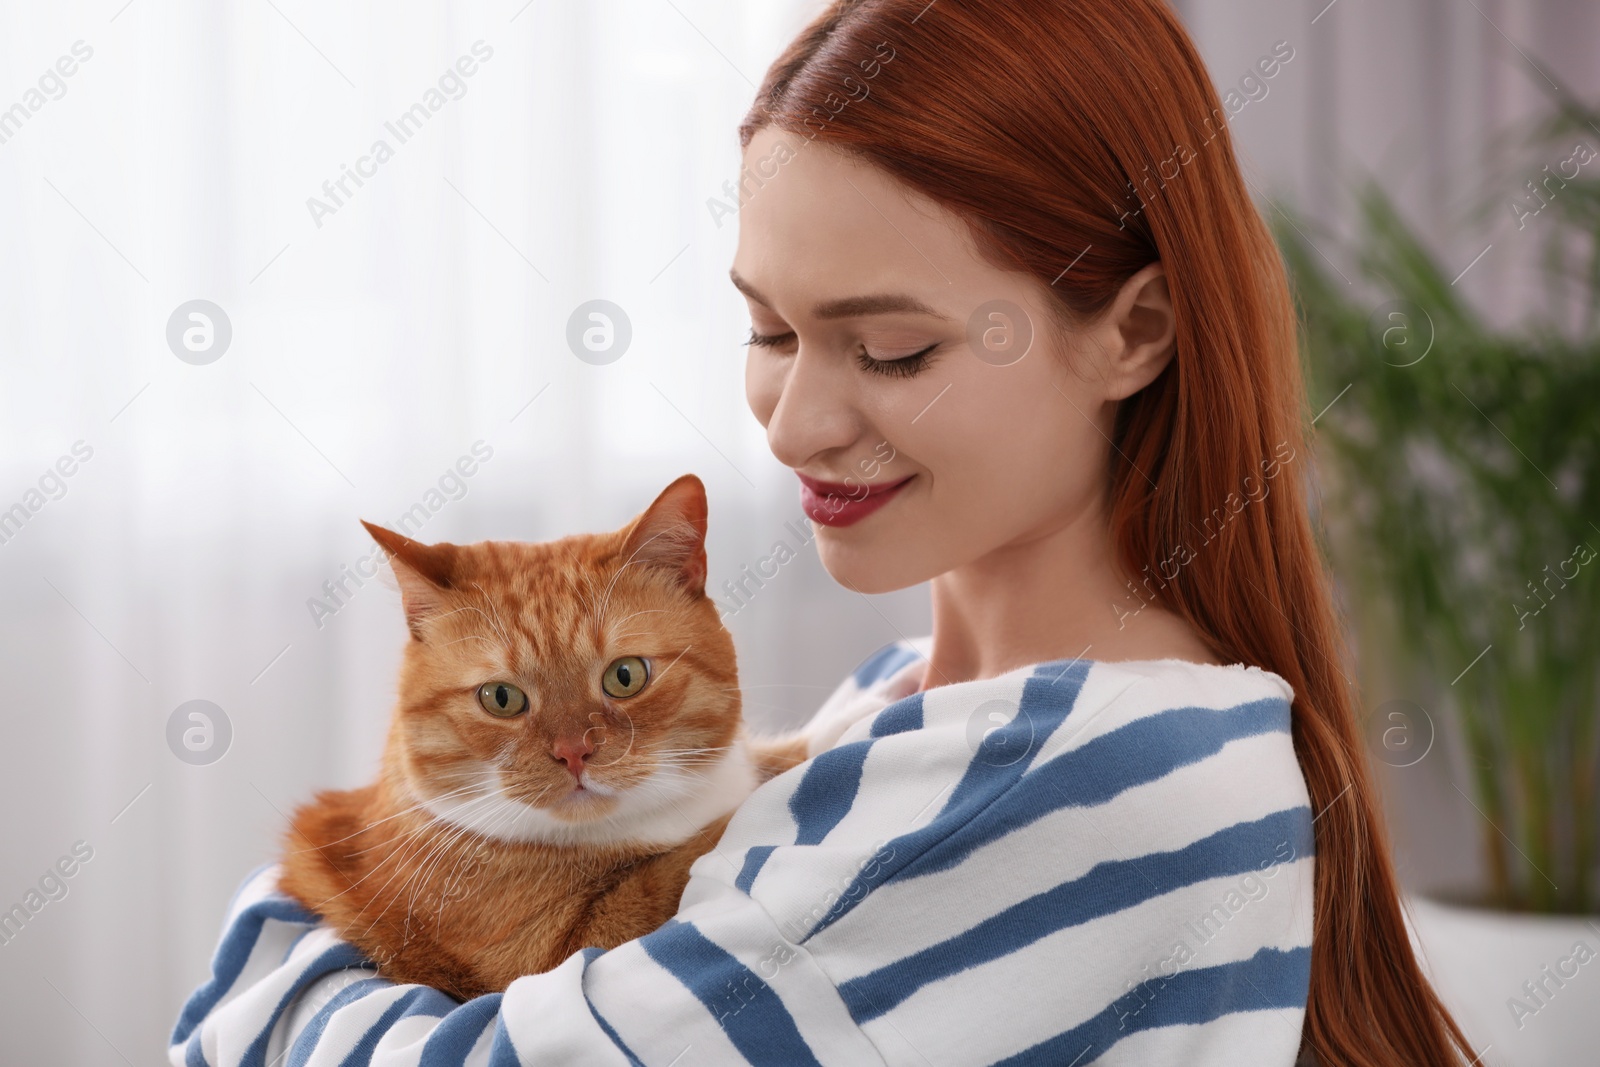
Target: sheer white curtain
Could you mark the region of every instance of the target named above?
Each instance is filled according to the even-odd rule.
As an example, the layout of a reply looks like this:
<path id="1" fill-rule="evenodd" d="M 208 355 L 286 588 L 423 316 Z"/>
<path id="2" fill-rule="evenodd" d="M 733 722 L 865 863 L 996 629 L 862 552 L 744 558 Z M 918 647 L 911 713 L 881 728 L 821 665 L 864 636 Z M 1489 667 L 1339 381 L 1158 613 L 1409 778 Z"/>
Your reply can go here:
<path id="1" fill-rule="evenodd" d="M 286 0 L 7 5 L 0 37 L 0 250 L 0 595 L 5 721 L 0 909 L 22 906 L 0 945 L 0 1059 L 7 1063 L 156 1063 L 181 998 L 202 977 L 229 893 L 248 869 L 272 857 L 286 812 L 316 790 L 369 779 L 390 709 L 403 630 L 392 590 L 353 579 L 371 545 L 357 518 L 410 529 L 423 540 L 538 539 L 621 525 L 677 474 L 698 472 L 710 488 L 712 590 L 786 543 L 800 553 L 733 615 L 751 719 L 772 726 L 804 717 L 853 663 L 898 634 L 926 631 L 925 591 L 866 601 L 831 584 L 807 545 L 792 476 L 772 459 L 742 396 L 744 304 L 727 282 L 738 219 L 712 207 L 739 169 L 735 128 L 769 62 L 816 5 L 712 0 L 325 5 Z M 574 310 L 598 299 L 622 309 L 632 337 L 619 359 L 579 358 L 566 339 Z M 202 699 L 207 720 L 173 713 Z"/>

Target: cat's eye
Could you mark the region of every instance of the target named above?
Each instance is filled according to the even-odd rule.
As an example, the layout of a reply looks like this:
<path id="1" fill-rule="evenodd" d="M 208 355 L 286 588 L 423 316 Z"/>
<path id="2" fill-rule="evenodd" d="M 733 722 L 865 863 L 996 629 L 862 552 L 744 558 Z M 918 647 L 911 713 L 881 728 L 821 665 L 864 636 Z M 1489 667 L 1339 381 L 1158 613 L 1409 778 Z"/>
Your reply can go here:
<path id="1" fill-rule="evenodd" d="M 515 685 L 504 682 L 489 682 L 479 687 L 478 698 L 480 704 L 487 712 L 498 717 L 513 717 L 525 711 L 528 705 L 525 693 Z"/>
<path id="2" fill-rule="evenodd" d="M 644 660 L 638 657 L 623 657 L 612 662 L 606 669 L 602 677 L 602 687 L 607 694 L 614 698 L 626 698 L 635 695 L 643 689 L 648 679 L 648 668 Z"/>

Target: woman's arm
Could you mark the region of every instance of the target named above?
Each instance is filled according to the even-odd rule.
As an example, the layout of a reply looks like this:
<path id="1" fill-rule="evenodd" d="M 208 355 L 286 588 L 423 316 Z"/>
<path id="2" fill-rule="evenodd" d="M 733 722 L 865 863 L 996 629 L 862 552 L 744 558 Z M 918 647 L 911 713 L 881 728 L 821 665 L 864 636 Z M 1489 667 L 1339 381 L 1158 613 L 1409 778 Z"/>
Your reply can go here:
<path id="1" fill-rule="evenodd" d="M 433 989 L 381 980 L 374 966 L 278 888 L 276 866 L 256 870 L 234 896 L 208 980 L 188 999 L 170 1041 L 170 1062 L 184 1065 L 285 1064 L 345 1063 L 358 1050 L 355 1062 L 433 1067 L 465 1063 L 639 1063 L 638 1055 L 598 1006 L 615 999 L 619 1013 L 639 1018 L 629 1027 L 651 1062 L 673 1062 L 699 1040 L 695 1062 L 879 1062 L 876 1053 L 844 1015 L 833 983 L 802 964 L 802 953 L 775 932 L 767 914 L 739 889 L 715 890 L 732 878 L 711 875 L 709 897 L 734 896 L 733 902 L 707 898 L 653 935 L 606 953 L 588 948 L 549 973 L 523 978 L 506 991 L 461 1003 Z M 831 709 L 860 691 L 863 676 L 844 679 L 806 728 L 780 738 L 753 738 L 769 778 L 832 745 L 841 730 Z M 814 1015 L 826 1030 L 809 1058 L 797 1058 Z M 768 982 L 780 968 L 788 970 L 781 985 Z M 534 1030 L 507 1020 L 538 1020 Z M 815 724 L 830 723 L 823 744 Z M 793 1021 L 792 1008 L 806 1015 L 805 1025 Z"/>
<path id="2" fill-rule="evenodd" d="M 193 994 L 173 1034 L 169 1058 L 174 1065 L 290 1064 L 307 1067 L 350 1064 L 441 1066 L 473 1063 L 635 1065 L 642 1063 L 875 1064 L 883 1059 L 851 1020 L 832 981 L 801 948 L 785 938 L 758 903 L 736 891 L 700 901 L 651 934 L 607 952 L 586 948 L 552 971 L 516 980 L 505 993 L 481 996 L 463 1004 L 425 986 L 400 985 L 378 978 L 357 952 L 276 888 L 276 867 L 257 871 L 241 890 L 214 958 L 212 979 Z"/>
<path id="3" fill-rule="evenodd" d="M 352 949 L 274 891 L 270 869 L 255 877 L 236 902 L 208 984 L 195 993 L 173 1037 L 173 1064 L 266 1066 L 286 1047 L 285 1067 L 326 1064 L 926 1064 L 1293 1063 L 1307 991 L 1311 921 L 1311 814 L 1290 738 L 1288 688 L 1216 668 L 1146 677 L 1114 665 L 1074 661 L 915 694 L 848 729 L 836 747 L 761 786 L 735 814 L 717 847 L 696 861 L 677 916 L 659 930 L 609 951 L 584 950 L 550 972 L 518 979 L 508 990 L 459 1005 L 433 990 L 372 979 Z"/>

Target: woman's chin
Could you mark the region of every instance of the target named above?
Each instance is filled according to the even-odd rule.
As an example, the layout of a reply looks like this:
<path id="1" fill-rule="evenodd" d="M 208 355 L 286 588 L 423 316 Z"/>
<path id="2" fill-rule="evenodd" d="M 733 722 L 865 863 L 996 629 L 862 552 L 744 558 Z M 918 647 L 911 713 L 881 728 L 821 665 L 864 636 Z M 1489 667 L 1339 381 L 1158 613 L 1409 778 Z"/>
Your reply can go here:
<path id="1" fill-rule="evenodd" d="M 820 560 L 833 580 L 850 591 L 873 595 L 893 592 L 919 584 L 932 578 L 936 572 L 926 573 L 906 553 L 904 543 L 891 538 L 861 538 L 853 527 L 837 528 L 818 525 L 816 540 Z"/>

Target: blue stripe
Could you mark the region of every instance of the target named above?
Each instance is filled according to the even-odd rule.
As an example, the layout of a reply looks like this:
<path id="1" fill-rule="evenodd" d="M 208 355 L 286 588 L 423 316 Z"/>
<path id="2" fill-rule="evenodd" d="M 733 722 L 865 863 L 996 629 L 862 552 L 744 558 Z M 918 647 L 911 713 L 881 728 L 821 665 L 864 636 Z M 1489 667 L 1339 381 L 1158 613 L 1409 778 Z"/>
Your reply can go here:
<path id="1" fill-rule="evenodd" d="M 885 646 L 861 663 L 851 675 L 857 687 L 865 689 L 877 681 L 889 676 L 907 664 L 922 657 L 911 647 L 903 641 Z"/>
<path id="2" fill-rule="evenodd" d="M 1275 696 L 1224 709 L 1186 707 L 1170 709 L 1132 722 L 1045 761 L 989 806 L 906 864 L 894 877 L 903 880 L 952 868 L 976 850 L 1065 807 L 1099 805 L 1134 787 L 1154 782 L 1176 770 L 1215 755 L 1230 741 L 1273 732 L 1289 733 L 1290 710 L 1287 702 Z"/>
<path id="3" fill-rule="evenodd" d="M 270 1015 L 275 1022 L 302 992 L 315 981 L 333 972 L 371 965 L 354 946 L 341 942 L 331 947 L 307 963 L 296 977 L 292 985 L 285 991 Z M 266 1067 L 265 1053 L 273 1027 L 269 1026 L 257 1036 L 239 1060 L 239 1067 Z"/>
<path id="4" fill-rule="evenodd" d="M 489 1063 L 489 1067 L 523 1067 L 522 1061 L 509 1034 L 503 1013 L 496 1012 L 494 1023 L 494 1035 L 491 1041 Z"/>
<path id="5" fill-rule="evenodd" d="M 858 794 L 863 768 L 872 741 L 887 736 L 921 729 L 923 725 L 923 694 L 918 693 L 889 705 L 876 714 L 870 726 L 870 740 L 842 745 L 824 752 L 811 760 L 800 785 L 790 797 L 789 810 L 798 828 L 794 845 L 819 844 L 851 810 Z M 747 894 L 776 847 L 763 845 L 749 848 L 734 884 Z M 899 646 L 890 646 L 867 663 L 874 663 Z"/>
<path id="6" fill-rule="evenodd" d="M 490 993 L 470 1000 L 446 1014 L 425 1041 L 420 1062 L 431 1067 L 446 1067 L 451 1064 L 462 1064 L 483 1033 L 497 1019 L 503 993 Z"/>
<path id="7" fill-rule="evenodd" d="M 340 1067 L 368 1067 L 380 1041 L 402 1020 L 416 1016 L 444 1017 L 453 1009 L 457 1008 L 460 1002 L 436 989 L 420 985 L 409 990 L 387 1008 L 381 1018 L 371 1026 L 344 1061 Z"/>
<path id="8" fill-rule="evenodd" d="M 870 735 L 873 739 L 922 729 L 924 724 L 923 705 L 923 694 L 919 692 L 889 705 L 878 713 L 871 722 Z"/>
<path id="9" fill-rule="evenodd" d="M 584 990 L 585 1001 L 596 1023 L 617 1048 L 625 1055 L 631 1067 L 646 1067 L 643 1063 L 596 1008 Z M 588 968 L 595 958 L 603 954 L 605 950 L 595 947 L 588 947 L 580 950 L 584 960 L 583 969 L 583 976 L 587 975 Z"/>
<path id="10" fill-rule="evenodd" d="M 672 918 L 660 928 L 638 940 L 647 953 L 695 995 L 718 1022 L 738 1051 L 753 1064 L 820 1065 L 785 1006 L 773 989 L 730 954 L 700 933 L 693 925 Z"/>
<path id="11" fill-rule="evenodd" d="M 801 782 L 789 799 L 788 807 L 797 827 L 795 845 L 817 845 L 850 811 L 858 792 L 862 770 L 871 741 L 859 741 L 822 752 L 807 764 Z M 776 846 L 755 846 L 747 850 L 744 862 L 734 884 L 747 895 Z"/>
<path id="12" fill-rule="evenodd" d="M 369 993 L 386 987 L 390 984 L 376 977 L 355 982 L 341 990 L 324 1005 L 303 1029 L 290 1050 L 287 1067 L 304 1067 L 320 1042 L 334 1013 L 343 1007 Z"/>
<path id="13" fill-rule="evenodd" d="M 811 760 L 799 785 L 791 796 L 788 807 L 797 825 L 795 845 L 817 845 L 849 813 L 858 792 L 864 764 L 872 741 L 856 741 L 824 751 Z"/>
<path id="14" fill-rule="evenodd" d="M 187 1044 L 185 1051 L 185 1067 L 210 1067 L 205 1058 L 202 1046 L 202 1031 L 196 1031 L 192 1035 Z"/>
<path id="15" fill-rule="evenodd" d="M 748 895 L 755 879 L 776 847 L 772 845 L 759 845 L 748 848 L 740 871 L 735 880 L 735 886 Z"/>
<path id="16" fill-rule="evenodd" d="M 194 991 L 185 1005 L 169 1042 L 172 1046 L 186 1041 L 199 1023 L 209 1014 L 232 987 L 246 964 L 267 920 L 314 926 L 318 918 L 286 895 L 273 895 L 256 902 L 242 911 L 227 928 L 213 956 L 212 965 L 213 977 Z"/>
<path id="17" fill-rule="evenodd" d="M 983 734 L 964 775 L 944 807 L 944 812 L 973 813 L 975 801 L 983 805 L 1021 777 L 1050 736 L 1068 716 L 1074 706 L 1091 667 L 1091 661 L 1074 660 L 1057 670 L 1054 664 L 1042 665 L 1026 680 L 1013 717 L 1008 722 Z M 1010 704 L 1005 701 L 986 701 L 973 711 L 974 715 L 990 704 Z"/>
<path id="18" fill-rule="evenodd" d="M 1308 998 L 1311 960 L 1309 947 L 1285 951 L 1262 947 L 1250 959 L 1149 980 L 1137 986 L 1133 992 L 1078 1026 L 996 1063 L 993 1067 L 1058 1067 L 1062 1064 L 1095 1062 L 1123 1036 L 1164 1026 L 1203 1024 L 1235 1012 L 1304 1007 Z"/>
<path id="19" fill-rule="evenodd" d="M 1237 823 L 1177 850 L 1143 855 L 1136 859 L 1100 862 L 1079 879 L 1065 882 L 1008 907 L 959 934 L 840 985 L 839 992 L 858 1024 L 881 1016 L 930 983 L 1012 953 L 1062 929 L 1080 925 L 1205 880 L 1267 869 L 1311 853 L 1311 812 L 1304 806 L 1277 812 L 1255 821 Z"/>
<path id="20" fill-rule="evenodd" d="M 1075 659 L 1061 669 L 1039 668 L 1027 681 L 1015 715 L 1006 725 L 992 729 L 983 737 L 954 792 L 937 816 L 921 827 L 893 839 L 890 860 L 859 872 L 848 888 L 832 904 L 815 926 L 800 938 L 801 944 L 836 922 L 866 898 L 872 889 L 894 878 L 917 857 L 973 819 L 1014 785 L 1051 733 L 1069 714 L 1092 663 Z"/>

